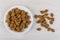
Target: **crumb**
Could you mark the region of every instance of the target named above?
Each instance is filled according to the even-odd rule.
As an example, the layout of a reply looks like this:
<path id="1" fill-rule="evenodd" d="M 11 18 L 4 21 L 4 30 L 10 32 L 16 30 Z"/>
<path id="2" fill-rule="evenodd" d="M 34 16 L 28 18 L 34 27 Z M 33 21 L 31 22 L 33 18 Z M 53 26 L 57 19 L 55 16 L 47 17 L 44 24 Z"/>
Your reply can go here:
<path id="1" fill-rule="evenodd" d="M 50 21 L 50 24 L 53 24 L 53 21 Z"/>
<path id="2" fill-rule="evenodd" d="M 48 8 L 47 10 L 46 8 L 44 12 L 48 12 Z"/>
<path id="3" fill-rule="evenodd" d="M 54 15 L 55 14 L 51 13 L 50 16 L 53 17 Z"/>
<path id="4" fill-rule="evenodd" d="M 53 29 L 50 30 L 53 32 L 55 32 L 55 30 Z"/>
<path id="5" fill-rule="evenodd" d="M 40 31 L 41 29 L 42 28 L 37 28 L 37 31 Z"/>

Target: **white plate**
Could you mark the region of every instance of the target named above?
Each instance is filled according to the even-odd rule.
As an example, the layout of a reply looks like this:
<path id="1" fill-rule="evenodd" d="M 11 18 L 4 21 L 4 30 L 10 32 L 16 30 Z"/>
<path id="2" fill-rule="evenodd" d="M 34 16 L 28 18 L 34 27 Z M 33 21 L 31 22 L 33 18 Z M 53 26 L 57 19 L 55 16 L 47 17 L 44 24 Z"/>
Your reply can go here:
<path id="1" fill-rule="evenodd" d="M 4 24 L 6 28 L 9 32 L 14 34 L 17 35 L 21 35 L 25 33 L 31 29 L 29 28 L 31 28 L 33 23 L 33 19 L 32 12 L 27 8 L 23 6 L 16 5 L 12 7 L 7 10 L 4 16 Z M 8 12 L 12 10 L 13 9 L 15 8 L 18 8 L 22 10 L 26 10 L 24 11 L 28 12 L 28 14 L 31 18 L 30 17 L 31 23 L 32 24 L 28 25 L 28 29 L 27 27 L 23 32 L 17 32 L 13 31 L 9 28 L 7 22 L 6 24 L 6 20 Z"/>

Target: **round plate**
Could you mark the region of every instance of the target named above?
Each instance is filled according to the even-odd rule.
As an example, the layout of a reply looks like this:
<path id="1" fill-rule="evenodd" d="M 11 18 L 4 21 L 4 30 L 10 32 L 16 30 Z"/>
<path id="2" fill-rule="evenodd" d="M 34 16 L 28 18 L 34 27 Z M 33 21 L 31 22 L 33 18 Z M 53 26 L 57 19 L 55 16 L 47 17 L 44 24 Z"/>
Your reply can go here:
<path id="1" fill-rule="evenodd" d="M 14 6 L 10 8 L 6 11 L 6 12 L 4 16 L 4 24 L 7 30 L 10 32 L 14 34 L 20 34 L 18 35 L 22 34 L 27 33 L 25 32 L 29 31 L 32 26 L 33 22 L 33 18 L 32 13 L 29 9 L 23 6 Z M 11 30 L 8 26 L 6 22 L 6 17 L 9 11 L 13 9 L 14 8 L 18 8 L 22 10 L 26 10 L 24 11 L 28 12 L 28 14 L 31 18 L 30 17 L 31 23 L 30 25 L 28 25 L 28 29 L 27 27 L 23 32 L 16 32 Z"/>

